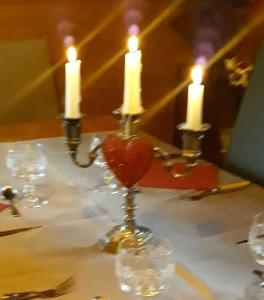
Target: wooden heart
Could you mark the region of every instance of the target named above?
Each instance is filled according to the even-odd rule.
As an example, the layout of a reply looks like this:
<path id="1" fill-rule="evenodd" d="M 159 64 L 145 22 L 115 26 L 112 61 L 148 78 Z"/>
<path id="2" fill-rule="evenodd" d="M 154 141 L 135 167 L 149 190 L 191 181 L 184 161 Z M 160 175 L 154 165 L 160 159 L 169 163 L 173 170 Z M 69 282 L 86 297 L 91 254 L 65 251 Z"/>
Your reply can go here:
<path id="1" fill-rule="evenodd" d="M 123 139 L 119 137 L 115 136 L 110 136 L 103 141 L 102 149 L 105 159 L 109 167 L 113 172 L 118 179 L 125 187 L 129 188 L 136 184 L 142 177 L 146 174 L 150 167 L 153 159 L 153 152 L 150 143 L 146 140 L 140 137 L 135 136 L 128 139 Z"/>

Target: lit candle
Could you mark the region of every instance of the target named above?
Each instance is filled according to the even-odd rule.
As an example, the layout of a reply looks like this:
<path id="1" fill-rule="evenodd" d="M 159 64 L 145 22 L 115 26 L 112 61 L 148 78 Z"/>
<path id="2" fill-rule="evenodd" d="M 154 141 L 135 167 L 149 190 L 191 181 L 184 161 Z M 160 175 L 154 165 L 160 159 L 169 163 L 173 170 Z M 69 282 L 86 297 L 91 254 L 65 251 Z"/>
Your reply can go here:
<path id="1" fill-rule="evenodd" d="M 197 65 L 192 70 L 192 75 L 193 83 L 189 85 L 188 90 L 188 96 L 187 117 L 186 124 L 188 129 L 189 129 L 197 131 L 197 130 L 201 129 L 202 123 L 202 115 L 203 101 L 204 89 L 204 85 L 201 84 L 202 81 L 203 71 L 202 67 Z"/>
<path id="2" fill-rule="evenodd" d="M 135 36 L 131 36 L 128 41 L 128 45 L 129 51 L 125 56 L 125 64 L 124 87 L 124 96 L 122 109 L 122 113 L 132 115 L 142 113 L 143 109 L 141 101 L 141 71 L 142 67 L 141 60 L 141 52 L 138 48 L 138 38 Z"/>
<path id="3" fill-rule="evenodd" d="M 76 59 L 77 56 L 75 47 L 70 47 L 67 52 L 68 60 L 65 66 L 65 118 L 69 118 L 73 119 L 80 118 L 81 114 L 80 113 L 81 91 L 80 75 L 80 71 L 81 61 Z"/>

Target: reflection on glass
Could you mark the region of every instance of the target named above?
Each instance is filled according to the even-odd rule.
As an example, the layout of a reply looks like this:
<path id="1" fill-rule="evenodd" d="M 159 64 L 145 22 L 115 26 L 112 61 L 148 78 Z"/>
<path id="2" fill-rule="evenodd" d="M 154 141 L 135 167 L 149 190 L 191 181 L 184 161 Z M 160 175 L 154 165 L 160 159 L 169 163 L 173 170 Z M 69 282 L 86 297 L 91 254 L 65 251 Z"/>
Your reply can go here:
<path id="1" fill-rule="evenodd" d="M 101 149 L 99 149 L 98 153 L 97 151 L 98 156 L 94 163 L 95 165 L 104 170 L 103 173 L 102 180 L 97 183 L 96 186 L 93 187 L 93 191 L 100 192 L 106 192 L 114 194 L 119 192 L 121 187 L 119 185 L 112 171 L 108 168 L 107 164 L 104 159 L 103 154 Z M 93 135 L 91 139 L 90 148 L 91 151 L 93 149 L 102 142 L 102 138 L 96 135 Z"/>

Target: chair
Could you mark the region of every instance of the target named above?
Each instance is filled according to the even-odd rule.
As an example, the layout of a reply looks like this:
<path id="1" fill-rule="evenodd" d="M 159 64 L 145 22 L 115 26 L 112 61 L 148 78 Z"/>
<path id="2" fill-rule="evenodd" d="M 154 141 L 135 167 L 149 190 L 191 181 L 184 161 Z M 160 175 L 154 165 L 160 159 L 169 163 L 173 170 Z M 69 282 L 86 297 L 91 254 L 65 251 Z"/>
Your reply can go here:
<path id="1" fill-rule="evenodd" d="M 258 183 L 264 186 L 264 42 L 260 49 L 249 84 L 245 93 L 237 119 L 232 134 L 227 154 L 225 160 L 225 165 L 228 170 Z"/>
<path id="2" fill-rule="evenodd" d="M 25 123 L 55 119 L 57 114 L 57 102 L 54 81 L 51 75 L 41 82 L 33 89 L 29 88 L 39 77 L 51 67 L 46 41 L 43 39 L 23 39 L 21 40 L 0 40 L 0 64 L 1 68 L 0 77 L 0 99 L 1 103 L 0 110 L 0 124 L 5 126 L 11 124 Z M 28 92 L 23 93 L 28 90 Z"/>

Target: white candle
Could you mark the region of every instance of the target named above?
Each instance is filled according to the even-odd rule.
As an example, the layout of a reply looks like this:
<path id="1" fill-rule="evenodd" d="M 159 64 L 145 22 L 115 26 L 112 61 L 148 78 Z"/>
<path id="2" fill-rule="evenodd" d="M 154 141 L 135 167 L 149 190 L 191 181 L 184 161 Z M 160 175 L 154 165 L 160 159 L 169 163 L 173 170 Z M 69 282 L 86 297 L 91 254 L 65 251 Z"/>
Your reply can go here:
<path id="1" fill-rule="evenodd" d="M 195 66 L 192 71 L 192 75 L 193 83 L 189 85 L 188 90 L 188 97 L 187 116 L 186 125 L 188 129 L 195 130 L 195 131 L 201 129 L 202 123 L 202 117 L 203 101 L 204 89 L 204 85 L 201 84 L 202 80 L 203 70 L 201 66 Z"/>
<path id="2" fill-rule="evenodd" d="M 132 115 L 142 113 L 143 109 L 141 101 L 141 71 L 142 67 L 141 60 L 141 52 L 138 48 L 138 38 L 135 36 L 131 36 L 128 41 L 128 45 L 129 51 L 125 56 L 125 63 L 124 86 L 124 94 L 123 105 L 121 110 L 123 114 L 127 114 Z"/>
<path id="3" fill-rule="evenodd" d="M 80 118 L 81 115 L 80 110 L 81 94 L 81 90 L 80 71 L 81 61 L 76 59 L 77 55 L 74 47 L 70 47 L 67 52 L 68 59 L 68 63 L 66 63 L 65 68 L 65 118 L 72 118 L 70 119 Z"/>

